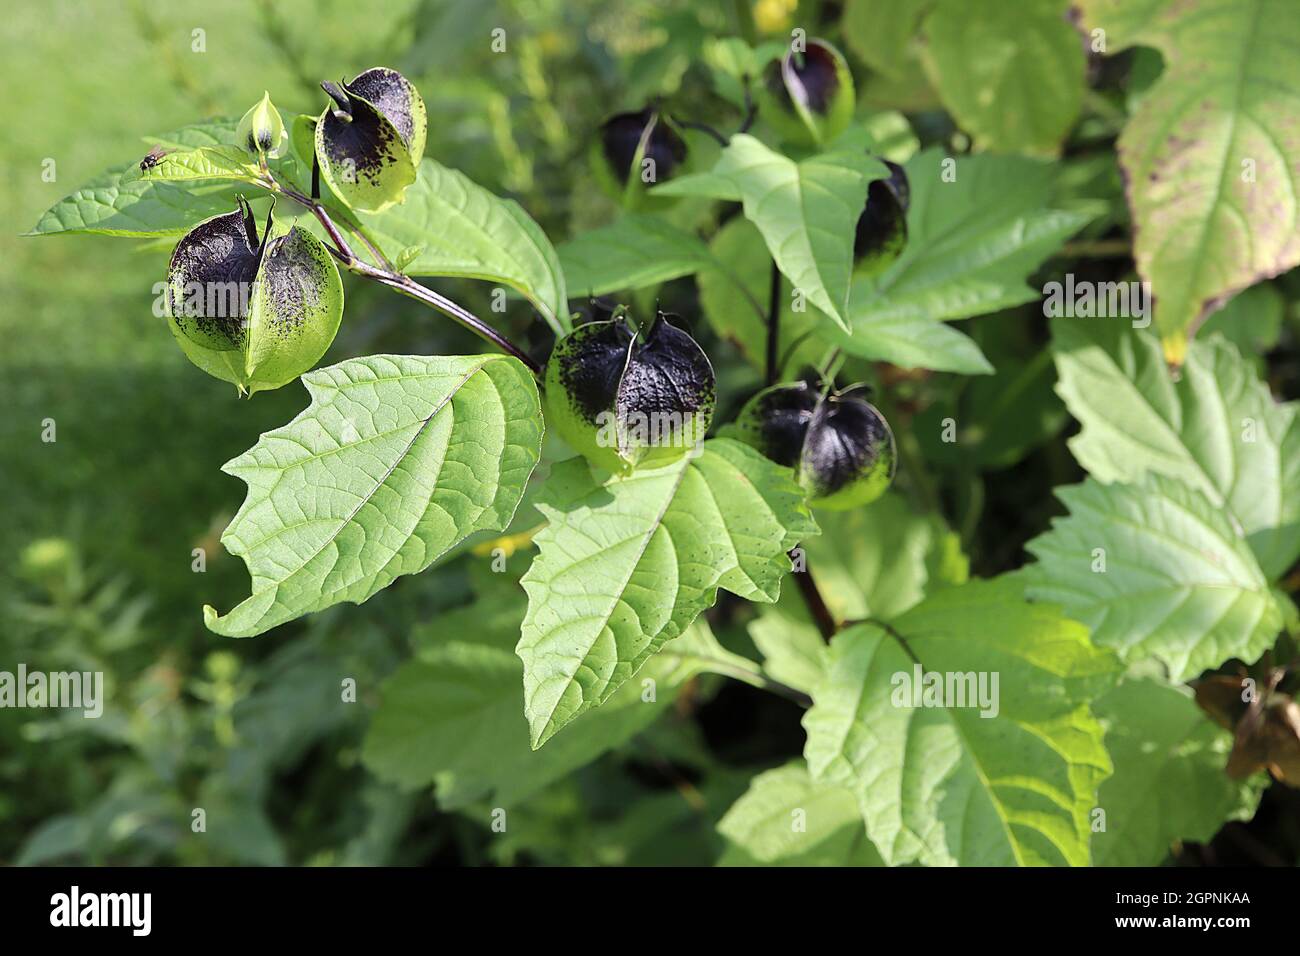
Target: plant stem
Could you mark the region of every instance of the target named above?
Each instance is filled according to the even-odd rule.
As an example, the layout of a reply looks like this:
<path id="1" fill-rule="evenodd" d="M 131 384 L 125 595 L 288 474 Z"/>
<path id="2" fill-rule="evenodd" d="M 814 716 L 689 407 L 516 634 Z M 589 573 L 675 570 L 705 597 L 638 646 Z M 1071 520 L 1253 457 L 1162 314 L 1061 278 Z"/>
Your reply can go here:
<path id="1" fill-rule="evenodd" d="M 763 674 L 756 664 L 751 668 L 716 658 L 692 655 L 675 655 L 682 659 L 693 660 L 709 672 L 737 680 L 759 689 L 765 690 L 786 698 L 806 708 L 811 707 L 813 702 L 809 695 L 789 685 Z M 672 652 L 663 652 L 671 656 Z"/>
<path id="2" fill-rule="evenodd" d="M 311 211 L 322 225 L 335 247 L 327 247 L 343 266 L 354 273 L 378 282 L 439 311 L 520 361 L 539 379 L 543 371 L 540 365 L 498 331 L 463 307 L 405 275 L 394 270 L 384 255 L 362 231 L 356 233 L 382 267 L 372 266 L 357 257 L 323 205 L 293 188 L 272 180 L 272 188 Z"/>
<path id="3" fill-rule="evenodd" d="M 781 274 L 774 262 L 771 268 L 767 324 L 766 361 L 766 380 L 768 385 L 776 384 L 780 371 L 778 360 L 780 325 Z"/>
<path id="4" fill-rule="evenodd" d="M 824 640 L 829 644 L 839 628 L 834 616 L 825 602 L 811 574 L 805 553 L 803 571 L 794 571 L 793 575 L 807 608 Z"/>

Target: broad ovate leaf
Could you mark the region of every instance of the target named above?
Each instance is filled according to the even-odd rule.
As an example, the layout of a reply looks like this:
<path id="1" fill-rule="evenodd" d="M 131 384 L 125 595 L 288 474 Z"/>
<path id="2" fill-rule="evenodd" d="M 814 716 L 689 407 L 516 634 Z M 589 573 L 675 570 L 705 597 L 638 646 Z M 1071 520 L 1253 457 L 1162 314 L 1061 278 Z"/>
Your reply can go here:
<path id="1" fill-rule="evenodd" d="M 1088 30 L 1105 30 L 1109 55 L 1133 46 L 1155 47 L 1165 60 L 1163 74 L 1143 96 L 1117 143 L 1134 225 L 1136 267 L 1155 297 L 1155 317 L 1170 361 L 1182 360 L 1187 336 L 1233 292 L 1300 263 L 1300 133 L 1293 118 L 1300 113 L 1300 19 L 1291 0 L 1083 0 L 1078 4 Z"/>
<path id="2" fill-rule="evenodd" d="M 866 836 L 854 796 L 849 789 L 815 782 L 801 760 L 759 774 L 753 778 L 748 789 L 727 811 L 718 824 L 718 832 L 728 840 L 733 852 L 739 850 L 750 862 L 768 865 L 882 865 L 879 855 Z"/>
<path id="3" fill-rule="evenodd" d="M 1175 478 L 1198 490 L 1237 527 L 1241 528 L 1267 579 L 1282 575 L 1300 554 L 1300 414 L 1295 403 L 1278 404 L 1250 362 L 1245 361 L 1232 344 L 1218 339 L 1191 343 L 1178 382 L 1169 374 L 1157 338 L 1114 321 L 1057 319 L 1053 324 L 1053 346 L 1059 378 L 1057 390 L 1083 429 L 1068 444 L 1087 472 L 1102 481 L 1134 482 L 1151 472 Z"/>
<path id="4" fill-rule="evenodd" d="M 757 226 L 775 263 L 798 291 L 846 331 L 855 228 L 864 207 L 870 182 L 888 177 L 889 169 L 863 151 L 837 147 L 798 162 L 775 151 L 748 134 L 734 135 L 711 172 L 665 184 L 652 191 L 662 195 L 711 195 L 723 199 L 740 198 L 746 217 Z"/>
<path id="5" fill-rule="evenodd" d="M 774 602 L 779 595 L 781 577 L 792 568 L 786 551 L 817 530 L 791 474 L 735 440 L 716 439 L 703 444 L 701 452 L 660 468 L 637 471 L 626 477 L 599 480 L 583 459 L 571 459 L 554 467 L 536 501 L 549 525 L 534 538 L 540 551 L 522 582 L 530 600 L 517 650 L 524 665 L 525 710 L 535 748 L 576 717 L 604 702 L 666 643 L 715 602 L 719 587 L 752 601 Z"/>
<path id="6" fill-rule="evenodd" d="M 431 357 L 381 355 L 350 360 L 303 376 L 312 404 L 288 425 L 265 434 L 252 449 L 228 463 L 223 470 L 248 483 L 248 497 L 221 539 L 228 549 L 247 563 L 252 579 L 252 594 L 225 616 L 205 606 L 205 622 L 214 632 L 233 637 L 253 636 L 299 616 L 345 601 L 361 603 L 402 574 L 417 573 L 471 533 L 507 527 L 540 454 L 542 425 L 538 393 L 531 375 L 518 360 L 505 356 Z"/>
<path id="7" fill-rule="evenodd" d="M 1105 743 L 1114 765 L 1114 774 L 1099 787 L 1098 807 L 1105 813 L 1105 829 L 1092 833 L 1091 845 L 1094 866 L 1160 866 L 1167 860 L 1176 841 L 1208 842 L 1227 821 L 1249 819 L 1254 813 L 1267 777 L 1258 774 L 1244 781 L 1232 780 L 1223 772 L 1233 743 L 1233 735 L 1208 719 L 1185 689 L 1148 679 L 1124 680 L 1093 705 L 1106 730 Z"/>
<path id="8" fill-rule="evenodd" d="M 1086 865 L 1089 861 L 1089 813 L 1096 804 L 1097 788 L 1111 771 L 1100 725 L 1087 703 L 1112 685 L 1116 667 L 1113 656 L 1092 646 L 1085 627 L 1062 616 L 1058 608 L 1025 603 L 1015 581 L 975 581 L 934 594 L 888 626 L 865 622 L 838 633 L 831 644 L 828 670 L 813 690 L 814 705 L 803 718 L 808 737 L 805 753 L 814 781 L 848 788 L 856 795 L 870 838 L 887 864 L 962 865 Z M 947 692 L 938 696 L 925 690 L 932 680 Z"/>
<path id="9" fill-rule="evenodd" d="M 1187 680 L 1234 657 L 1252 663 L 1273 643 L 1283 619 L 1253 553 L 1227 516 L 1198 490 L 1176 480 L 1153 474 L 1138 484 L 1103 484 L 1092 477 L 1080 485 L 1056 490 L 1071 513 L 1025 547 L 1039 560 L 1024 570 L 1029 596 L 1061 604 L 1070 616 L 1090 626 L 1094 642 L 1113 649 L 1129 663 L 1151 657 L 1165 665 L 1172 680 Z"/>
<path id="10" fill-rule="evenodd" d="M 379 215 L 360 215 L 361 222 L 390 258 L 402 260 L 402 272 L 416 276 L 445 276 L 478 279 L 509 286 L 528 298 L 558 335 L 570 330 L 564 276 L 558 255 L 538 224 L 515 201 L 501 199 L 458 172 L 427 158 L 420 164 L 418 181 L 406 193 L 403 203 Z"/>
<path id="11" fill-rule="evenodd" d="M 575 295 L 591 297 L 622 291 L 632 291 L 695 273 L 711 263 L 710 251 L 699 238 L 662 219 L 642 214 L 628 214 L 612 224 L 578 235 L 558 248 L 566 285 Z"/>

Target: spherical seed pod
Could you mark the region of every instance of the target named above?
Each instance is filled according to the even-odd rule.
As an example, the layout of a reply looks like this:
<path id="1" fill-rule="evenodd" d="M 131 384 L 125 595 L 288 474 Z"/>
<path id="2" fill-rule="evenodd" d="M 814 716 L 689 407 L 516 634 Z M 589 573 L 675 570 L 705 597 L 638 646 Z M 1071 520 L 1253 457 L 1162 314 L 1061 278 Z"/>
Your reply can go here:
<path id="1" fill-rule="evenodd" d="M 323 81 L 322 87 L 334 102 L 320 115 L 315 127 L 315 149 L 322 176 L 334 193 L 351 208 L 366 212 L 377 212 L 403 200 L 407 189 L 416 179 L 426 140 L 427 120 L 425 104 L 413 84 L 399 73 L 387 68 L 373 68 L 340 85 Z"/>
<path id="2" fill-rule="evenodd" d="M 778 60 L 771 61 L 766 69 L 759 101 L 761 115 L 784 140 L 795 144 L 819 146 L 835 138 L 849 125 L 855 105 L 854 82 L 845 57 L 831 44 L 822 39 L 808 39 L 802 52 L 790 49 Z"/>
<path id="3" fill-rule="evenodd" d="M 773 386 L 760 392 L 746 404 L 727 434 L 751 445 L 771 460 L 793 469 L 812 506 L 830 510 L 845 510 L 866 504 L 880 497 L 892 481 L 896 466 L 895 439 L 885 417 L 854 388 L 836 393 L 812 381 Z"/>
<path id="4" fill-rule="evenodd" d="M 855 272 L 861 275 L 872 275 L 881 271 L 896 259 L 907 243 L 907 212 L 910 201 L 910 188 L 904 167 L 887 160 L 882 160 L 890 171 L 889 177 L 871 182 L 868 189 L 867 203 L 856 226 L 854 249 Z"/>
<path id="5" fill-rule="evenodd" d="M 181 239 L 170 261 L 166 298 L 169 327 L 188 358 L 207 373 L 236 385 L 242 395 L 278 388 L 314 367 L 337 334 L 343 310 L 343 289 L 337 269 L 324 245 L 312 234 L 295 226 L 286 230 L 276 225 L 269 211 L 261 239 L 249 204 L 241 198 L 239 210 L 202 221 Z"/>
<path id="6" fill-rule="evenodd" d="M 609 195 L 622 202 L 639 195 L 652 185 L 669 180 L 687 159 L 687 145 L 668 118 L 649 107 L 639 111 L 614 115 L 603 123 L 592 149 L 592 161 L 598 182 Z"/>
<path id="7" fill-rule="evenodd" d="M 559 341 L 548 362 L 544 380 L 548 424 L 591 462 L 617 474 L 670 462 L 696 446 L 708 430 L 717 398 L 713 368 L 704 352 L 690 335 L 670 323 L 661 313 L 641 342 L 621 313 L 609 320 L 585 323 Z"/>

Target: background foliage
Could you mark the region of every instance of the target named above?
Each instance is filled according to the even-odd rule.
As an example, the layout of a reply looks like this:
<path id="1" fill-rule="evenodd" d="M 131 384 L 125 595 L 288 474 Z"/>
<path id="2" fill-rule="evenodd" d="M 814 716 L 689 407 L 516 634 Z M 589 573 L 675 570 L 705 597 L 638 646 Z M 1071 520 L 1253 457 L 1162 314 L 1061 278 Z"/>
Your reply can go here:
<path id="1" fill-rule="evenodd" d="M 330 0 L 96 4 L 56 0 L 7 11 L 3 52 L 14 76 L 3 109 L 0 352 L 0 665 L 105 671 L 110 705 L 99 722 L 51 711 L 0 710 L 0 861 L 120 863 L 677 863 L 1086 862 L 1061 850 L 1054 827 L 1076 825 L 1107 758 L 1116 772 L 1099 786 L 1113 829 L 1091 843 L 1094 863 L 1297 863 L 1300 811 L 1294 792 L 1259 775 L 1234 783 L 1221 772 L 1232 738 L 1158 676 L 1122 682 L 1082 714 L 1076 701 L 1096 695 L 1092 645 L 1132 652 L 1132 622 L 1148 629 L 1142 652 L 1184 679 L 1238 650 L 1250 665 L 1280 630 L 1294 632 L 1296 515 L 1268 512 L 1258 482 L 1295 484 L 1294 413 L 1270 410 L 1269 397 L 1300 398 L 1300 306 L 1293 190 L 1274 189 L 1265 210 L 1235 191 L 1237 161 L 1249 154 L 1287 183 L 1296 162 L 1293 127 L 1229 129 L 1167 105 L 1195 85 L 1217 109 L 1295 120 L 1278 75 L 1287 68 L 1280 2 L 1204 3 L 1204 21 L 1190 28 L 1160 3 L 1081 3 L 1084 26 L 1108 25 L 1111 56 L 1090 54 L 1063 1 L 935 0 L 706 4 L 652 0 L 396 0 L 380 7 Z M 583 248 L 627 248 L 626 262 L 652 264 L 633 300 L 688 315 L 718 369 L 722 421 L 759 385 L 762 334 L 736 292 L 766 295 L 765 231 L 737 217 L 710 223 L 705 200 L 688 198 L 632 236 L 592 236 L 616 218 L 586 162 L 591 136 L 609 112 L 665 95 L 676 113 L 733 128 L 741 111 L 712 73 L 718 36 L 785 39 L 792 25 L 831 39 L 849 54 L 859 86 L 858 110 L 882 153 L 914 171 L 910 245 L 891 270 L 848 286 L 847 270 L 813 278 L 831 312 L 847 299 L 846 376 L 871 380 L 902 444 L 899 490 L 808 541 L 809 559 L 837 615 L 894 621 L 891 631 L 863 623 L 828 653 L 791 588 L 764 614 L 729 596 L 651 660 L 660 700 L 645 707 L 632 680 L 535 755 L 527 746 L 517 642 L 531 544 L 507 537 L 508 573 L 493 574 L 483 548 L 399 581 L 370 604 L 334 606 L 253 641 L 220 640 L 204 628 L 199 606 L 234 607 L 248 592 L 244 566 L 217 543 L 244 491 L 221 467 L 309 404 L 298 384 L 245 401 L 190 367 L 150 308 L 166 244 L 19 238 L 49 206 L 111 164 L 139 158 L 143 135 L 241 111 L 267 88 L 289 113 L 320 108 L 319 82 L 384 62 L 414 80 L 429 107 L 428 155 L 521 204 L 556 244 L 574 297 L 625 287 L 603 281 Z M 970 807 L 891 807 L 853 799 L 874 746 L 856 702 L 874 665 L 936 620 L 957 621 L 1038 695 L 987 732 L 1055 740 L 1058 820 L 1043 824 L 1029 798 L 994 784 L 971 812 L 1024 817 L 995 848 L 917 845 L 911 835 Z M 474 339 L 384 289 L 347 279 L 348 318 L 326 361 L 375 353 L 455 355 L 482 351 Z M 1132 279 L 1134 268 L 1171 289 L 1151 334 L 1114 342 L 1087 326 L 1044 320 L 1037 290 L 1068 270 L 1089 281 Z M 1073 534 L 1090 541 L 1118 514 L 1142 529 L 1150 587 L 1170 591 L 1169 620 L 1141 616 L 1147 605 L 1048 573 Z M 1212 405 L 1270 420 L 1260 458 L 1224 472 L 1221 438 L 1196 427 Z M 1161 544 L 1192 537 L 1234 555 L 1218 591 L 1177 601 L 1187 568 Z M 998 583 L 942 594 L 971 575 L 990 577 L 1030 563 L 1023 580 L 1093 629 L 1038 609 L 1008 621 Z M 826 704 L 815 717 L 752 687 L 700 672 L 703 659 L 746 678 L 746 656 Z M 1169 170 L 1227 184 L 1210 208 L 1170 204 Z M 1057 657 L 1025 659 L 1019 637 L 1031 625 L 1061 636 Z M 960 156 L 962 203 L 933 196 L 940 160 Z M 549 333 L 520 299 L 504 321 L 543 350 Z M 436 287 L 487 315 L 489 287 L 441 279 Z M 968 667 L 968 645 L 917 639 L 916 653 Z M 1156 121 L 1170 122 L 1189 145 L 1179 157 L 1162 156 Z M 771 823 L 815 806 L 800 840 Z M 980 788 L 955 745 L 950 778 Z M 710 168 L 718 147 L 692 136 L 698 168 Z M 1186 361 L 1179 385 L 1159 379 L 1165 357 Z M 1226 301 L 1186 346 L 1204 302 Z M 357 680 L 359 703 L 340 703 L 340 677 Z M 509 807 L 509 830 L 491 833 L 491 809 Z M 510 54 L 492 54 L 488 36 L 505 28 Z M 202 806 L 208 832 L 190 832 L 190 809 Z M 956 444 L 941 440 L 945 418 L 961 423 Z M 57 422 L 57 443 L 39 441 L 45 418 Z M 209 555 L 203 575 L 190 570 L 194 547 Z M 732 185 L 741 201 L 750 185 L 738 165 Z M 206 53 L 191 53 L 193 29 L 205 30 Z M 1207 58 L 1241 75 L 1196 70 Z"/>

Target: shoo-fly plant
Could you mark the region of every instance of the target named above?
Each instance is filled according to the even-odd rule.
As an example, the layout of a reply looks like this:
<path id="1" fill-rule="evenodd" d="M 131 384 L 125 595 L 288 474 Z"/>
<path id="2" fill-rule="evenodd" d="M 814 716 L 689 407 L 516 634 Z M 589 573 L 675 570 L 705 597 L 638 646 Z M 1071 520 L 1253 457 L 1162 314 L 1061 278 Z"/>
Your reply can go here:
<path id="1" fill-rule="evenodd" d="M 1282 590 L 1300 555 L 1300 420 L 1228 341 L 1191 342 L 1181 380 L 1169 378 L 1160 339 L 1111 321 L 1036 321 L 1014 334 L 1002 320 L 1037 297 L 1029 283 L 1093 218 L 1126 229 L 1117 210 L 1099 214 L 1092 161 L 1084 198 L 1067 196 L 1053 164 L 997 150 L 998 133 L 1029 135 L 961 90 L 981 119 L 952 138 L 950 124 L 872 111 L 849 69 L 876 37 L 806 38 L 797 30 L 788 45 L 727 38 L 682 48 L 567 131 L 546 117 L 547 216 L 582 225 L 557 248 L 520 203 L 493 194 L 462 173 L 414 83 L 392 68 L 340 69 L 296 112 L 265 94 L 245 112 L 158 135 L 145 153 L 53 207 L 33 231 L 166 239 L 165 325 L 194 366 L 225 382 L 223 422 L 297 379 L 305 390 L 302 411 L 223 466 L 248 489 L 221 542 L 247 566 L 251 586 L 237 603 L 193 601 L 213 633 L 248 638 L 338 604 L 365 602 L 400 577 L 459 560 L 477 600 L 446 627 L 454 644 L 400 667 L 379 702 L 364 760 L 384 779 L 473 805 L 492 794 L 503 807 L 630 738 L 707 670 L 786 697 L 805 709 L 803 759 L 760 775 L 718 826 L 746 860 L 817 862 L 828 845 L 846 859 L 894 864 L 1080 864 L 1137 852 L 1095 828 L 1094 810 L 1137 800 L 1166 770 L 1142 766 L 1195 740 L 1206 754 L 1228 752 L 1180 684 L 1233 660 L 1254 668 L 1296 616 Z M 1034 441 L 1063 430 L 1057 394 L 1082 425 L 1068 446 L 1089 477 L 1060 491 L 1062 517 L 1034 507 L 1004 549 L 1036 560 L 990 580 L 969 580 L 983 498 Z M 472 354 L 344 354 L 371 282 L 455 321 L 487 343 Z M 929 698 L 931 675 L 1000 674 L 1000 698 L 975 711 Z M 1138 672 L 1168 715 L 1169 741 L 1154 745 L 1126 715 Z M 959 3 L 927 12 L 926 75 L 942 84 Z M 441 278 L 488 283 L 494 311 L 480 314 L 427 284 Z M 1292 687 L 1279 684 L 1267 708 L 1224 713 L 1232 724 L 1290 712 Z M 815 839 L 769 828 L 806 804 Z M 1214 780 L 1215 807 L 1236 807 L 1242 794 Z M 1140 194 L 1163 168 L 1143 165 L 1127 182 Z M 1074 475 L 1063 452 L 1036 470 Z M 574 181 L 552 204 L 555 169 Z M 1079 54 L 1070 32 L 1051 50 Z M 1161 77 L 1138 108 L 1160 102 Z M 1196 241 L 1161 245 L 1173 257 Z M 1264 757 L 1233 764 L 1252 774 Z"/>

